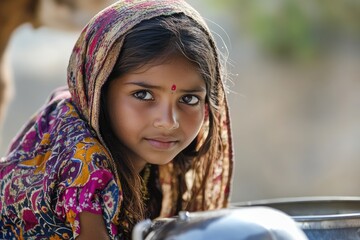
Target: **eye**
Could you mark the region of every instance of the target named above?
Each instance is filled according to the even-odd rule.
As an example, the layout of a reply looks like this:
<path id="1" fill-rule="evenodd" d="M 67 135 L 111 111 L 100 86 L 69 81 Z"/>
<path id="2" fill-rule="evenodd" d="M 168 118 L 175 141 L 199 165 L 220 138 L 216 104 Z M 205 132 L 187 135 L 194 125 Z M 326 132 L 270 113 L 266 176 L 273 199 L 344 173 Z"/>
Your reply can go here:
<path id="1" fill-rule="evenodd" d="M 154 99 L 150 92 L 145 90 L 140 90 L 142 91 L 138 91 L 134 93 L 133 92 L 133 96 L 138 99 L 146 101 L 154 100 Z"/>
<path id="2" fill-rule="evenodd" d="M 191 95 L 187 95 L 183 96 L 180 100 L 181 103 L 184 103 L 190 105 L 194 105 L 198 104 L 200 100 L 199 99 L 197 96 Z"/>

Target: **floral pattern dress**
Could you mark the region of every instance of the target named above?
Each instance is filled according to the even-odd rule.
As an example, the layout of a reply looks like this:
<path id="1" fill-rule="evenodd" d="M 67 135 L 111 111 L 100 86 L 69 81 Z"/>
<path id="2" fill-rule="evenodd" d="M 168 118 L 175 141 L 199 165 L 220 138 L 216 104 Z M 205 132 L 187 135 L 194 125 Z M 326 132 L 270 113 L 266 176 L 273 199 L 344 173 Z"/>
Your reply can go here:
<path id="1" fill-rule="evenodd" d="M 1 215 L 0 224 L 0 239 L 73 239 L 80 233 L 79 218 L 79 213 L 86 211 L 96 214 L 102 214 L 108 227 L 108 231 L 111 236 L 117 236 L 117 223 L 118 206 L 121 199 L 121 190 L 109 166 L 109 156 L 85 122 L 81 120 L 73 104 L 68 100 L 56 101 L 46 107 L 33 121 L 32 127 L 27 130 L 25 135 L 21 140 L 20 144 L 15 144 L 10 154 L 0 162 L 0 187 L 1 191 L 0 198 L 0 211 Z"/>

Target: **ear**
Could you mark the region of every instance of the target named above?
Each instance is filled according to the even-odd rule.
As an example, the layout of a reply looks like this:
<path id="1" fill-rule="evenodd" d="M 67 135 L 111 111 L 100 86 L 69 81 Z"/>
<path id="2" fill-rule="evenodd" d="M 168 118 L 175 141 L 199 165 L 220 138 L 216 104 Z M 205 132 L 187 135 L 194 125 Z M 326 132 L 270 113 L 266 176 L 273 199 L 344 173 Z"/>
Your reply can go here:
<path id="1" fill-rule="evenodd" d="M 205 112 L 204 117 L 204 121 L 207 121 L 209 117 L 209 105 L 207 102 L 205 105 L 205 111 L 204 109 Z"/>

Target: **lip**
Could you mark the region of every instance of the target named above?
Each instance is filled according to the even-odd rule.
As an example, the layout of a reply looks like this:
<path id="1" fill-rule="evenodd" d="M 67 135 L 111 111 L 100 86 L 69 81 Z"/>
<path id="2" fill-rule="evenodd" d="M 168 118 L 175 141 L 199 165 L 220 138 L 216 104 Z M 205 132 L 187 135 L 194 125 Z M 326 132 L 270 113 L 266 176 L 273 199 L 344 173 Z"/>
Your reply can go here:
<path id="1" fill-rule="evenodd" d="M 173 138 L 156 137 L 154 138 L 145 138 L 146 141 L 154 148 L 162 150 L 166 150 L 170 149 L 176 145 L 178 141 L 177 140 Z"/>

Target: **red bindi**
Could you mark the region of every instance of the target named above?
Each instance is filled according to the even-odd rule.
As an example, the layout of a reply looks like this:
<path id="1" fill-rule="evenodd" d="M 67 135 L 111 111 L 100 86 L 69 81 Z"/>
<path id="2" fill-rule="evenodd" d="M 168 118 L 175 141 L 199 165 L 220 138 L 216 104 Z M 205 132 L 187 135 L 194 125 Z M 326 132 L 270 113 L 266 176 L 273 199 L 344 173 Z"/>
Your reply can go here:
<path id="1" fill-rule="evenodd" d="M 174 91 L 175 91 L 177 87 L 176 86 L 174 83 L 171 87 L 171 90 Z"/>

